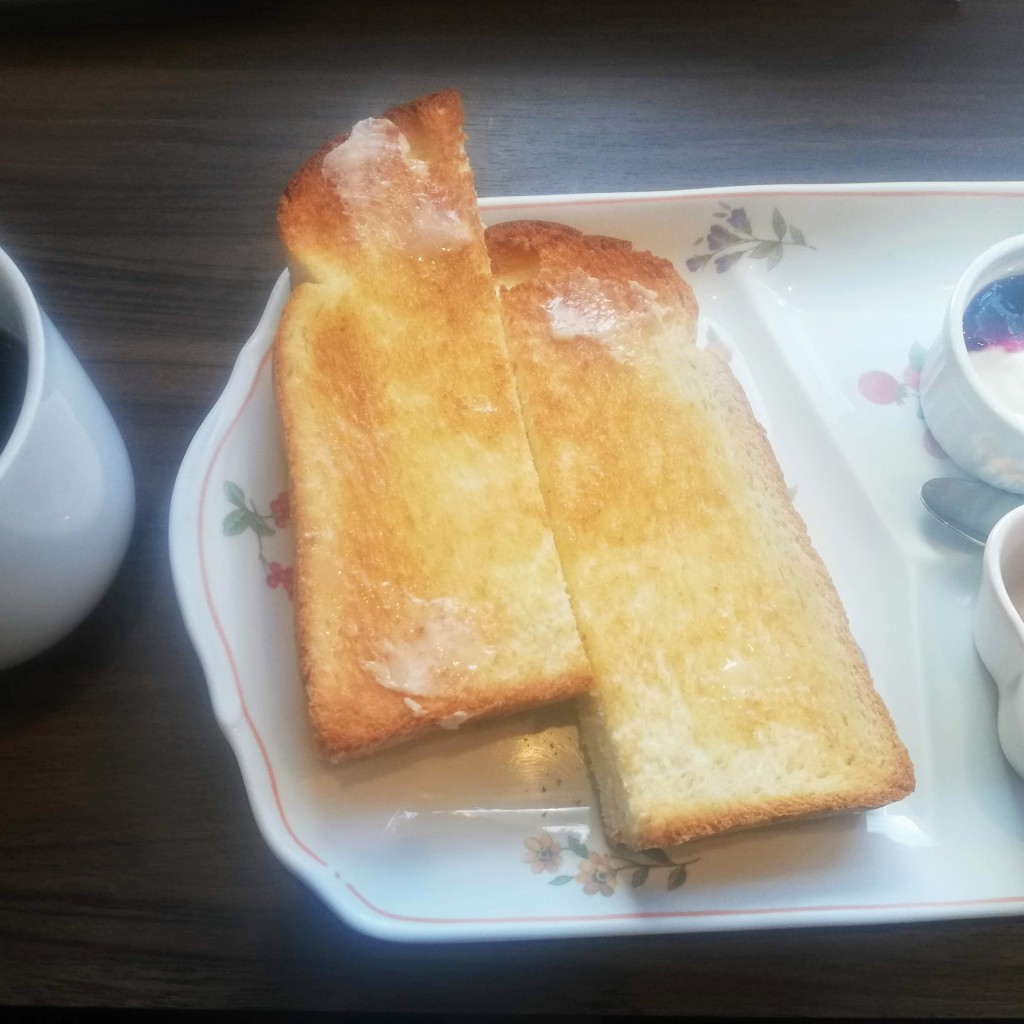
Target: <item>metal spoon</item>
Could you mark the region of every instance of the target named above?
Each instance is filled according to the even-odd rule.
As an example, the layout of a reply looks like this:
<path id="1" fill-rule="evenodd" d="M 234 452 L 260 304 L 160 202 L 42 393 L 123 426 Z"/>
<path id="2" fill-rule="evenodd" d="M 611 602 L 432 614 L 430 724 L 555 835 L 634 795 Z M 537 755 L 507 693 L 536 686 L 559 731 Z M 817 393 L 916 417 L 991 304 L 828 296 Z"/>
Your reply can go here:
<path id="1" fill-rule="evenodd" d="M 937 520 L 961 535 L 983 546 L 993 527 L 1008 512 L 1024 503 L 1024 495 L 1009 493 L 975 480 L 945 477 L 928 480 L 921 488 L 921 498 L 926 508 Z"/>

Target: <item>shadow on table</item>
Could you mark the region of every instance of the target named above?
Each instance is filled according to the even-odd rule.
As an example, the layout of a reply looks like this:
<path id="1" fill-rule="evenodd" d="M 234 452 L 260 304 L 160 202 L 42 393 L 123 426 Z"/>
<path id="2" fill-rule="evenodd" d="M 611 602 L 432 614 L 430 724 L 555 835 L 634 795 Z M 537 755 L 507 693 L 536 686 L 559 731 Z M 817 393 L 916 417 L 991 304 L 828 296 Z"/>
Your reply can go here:
<path id="1" fill-rule="evenodd" d="M 137 527 L 132 536 L 125 559 L 110 587 L 95 609 L 69 635 L 47 650 L 24 662 L 0 671 L 0 738 L 51 712 L 62 704 L 72 701 L 117 657 L 142 612 L 138 596 L 139 585 L 131 581 L 143 559 L 139 549 L 145 542 Z"/>

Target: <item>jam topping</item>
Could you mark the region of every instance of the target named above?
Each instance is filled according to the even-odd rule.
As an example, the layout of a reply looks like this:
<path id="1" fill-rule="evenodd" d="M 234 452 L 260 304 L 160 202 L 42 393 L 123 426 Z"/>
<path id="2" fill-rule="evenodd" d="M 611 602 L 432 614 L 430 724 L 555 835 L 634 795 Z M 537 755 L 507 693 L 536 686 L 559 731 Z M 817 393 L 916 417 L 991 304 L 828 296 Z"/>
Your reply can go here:
<path id="1" fill-rule="evenodd" d="M 992 282 L 975 296 L 965 310 L 963 327 L 967 350 L 975 353 L 995 346 L 1011 352 L 1024 350 L 1024 275 L 1016 275 Z"/>

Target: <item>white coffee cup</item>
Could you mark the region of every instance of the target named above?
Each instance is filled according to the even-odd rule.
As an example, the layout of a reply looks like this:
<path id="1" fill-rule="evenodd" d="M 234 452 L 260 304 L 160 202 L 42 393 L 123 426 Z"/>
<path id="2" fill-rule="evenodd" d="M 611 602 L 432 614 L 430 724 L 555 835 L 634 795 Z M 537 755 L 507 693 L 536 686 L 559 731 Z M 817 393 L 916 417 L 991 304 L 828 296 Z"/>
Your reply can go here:
<path id="1" fill-rule="evenodd" d="M 27 659 L 64 637 L 87 616 L 107 590 L 125 554 L 134 521 L 135 498 L 133 478 L 124 442 L 105 404 L 63 338 L 37 304 L 24 277 L 7 254 L 0 250 L 0 327 L 24 343 L 27 356 L 27 379 L 21 410 L 6 444 L 0 451 L 0 670 Z"/>
<path id="2" fill-rule="evenodd" d="M 1001 745 L 1007 758 L 1018 774 L 1024 777 L 1024 621 L 1021 609 L 1024 604 L 1024 505 L 1005 515 L 991 531 L 985 546 L 982 573 L 974 615 L 974 639 L 979 655 L 998 687 L 997 729 Z"/>

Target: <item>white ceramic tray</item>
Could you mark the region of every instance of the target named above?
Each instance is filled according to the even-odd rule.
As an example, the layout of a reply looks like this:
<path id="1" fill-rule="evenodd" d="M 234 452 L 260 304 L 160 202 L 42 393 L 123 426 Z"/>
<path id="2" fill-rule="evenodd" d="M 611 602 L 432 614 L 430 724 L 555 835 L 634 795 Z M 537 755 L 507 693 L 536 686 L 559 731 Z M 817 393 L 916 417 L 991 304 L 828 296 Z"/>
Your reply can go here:
<path id="1" fill-rule="evenodd" d="M 995 729 L 996 692 L 974 651 L 969 620 L 980 569 L 980 551 L 937 531 L 920 505 L 918 487 L 931 475 L 956 472 L 930 440 L 920 416 L 915 384 L 923 353 L 937 333 L 950 289 L 973 255 L 1002 237 L 1024 231 L 1024 183 L 760 187 L 646 194 L 484 200 L 486 221 L 541 217 L 624 238 L 672 259 L 692 284 L 701 306 L 701 340 L 727 348 L 767 426 L 796 502 L 844 600 L 856 637 L 917 767 L 918 790 L 904 801 L 875 812 L 726 836 L 647 856 L 619 857 L 602 836 L 569 705 L 480 724 L 344 767 L 321 761 L 311 741 L 293 645 L 287 482 L 271 388 L 270 344 L 290 283 L 282 276 L 224 391 L 186 453 L 174 491 L 169 532 L 174 579 L 184 617 L 205 671 L 216 717 L 235 750 L 259 827 L 272 850 L 349 924 L 378 936 L 408 940 L 464 940 L 863 923 L 1021 913 L 1024 908 L 1024 785 L 1003 759 Z"/>

